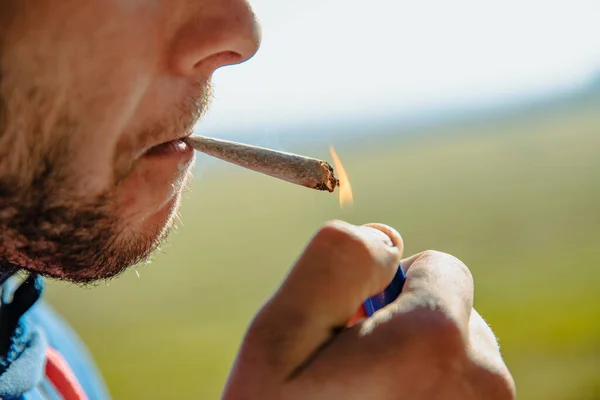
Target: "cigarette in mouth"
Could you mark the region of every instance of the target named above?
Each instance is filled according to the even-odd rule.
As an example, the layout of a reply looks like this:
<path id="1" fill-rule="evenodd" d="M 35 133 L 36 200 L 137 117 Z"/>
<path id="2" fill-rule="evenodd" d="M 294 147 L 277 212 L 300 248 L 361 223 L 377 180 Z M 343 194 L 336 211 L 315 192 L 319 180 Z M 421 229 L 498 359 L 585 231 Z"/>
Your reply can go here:
<path id="1" fill-rule="evenodd" d="M 285 152 L 278 151 L 266 148 L 224 140 L 211 138 L 197 135 L 186 137 L 185 141 L 193 148 L 198 151 L 227 162 L 295 184 L 318 190 L 333 192 L 340 183 L 335 176 L 333 168 L 325 161 Z"/>

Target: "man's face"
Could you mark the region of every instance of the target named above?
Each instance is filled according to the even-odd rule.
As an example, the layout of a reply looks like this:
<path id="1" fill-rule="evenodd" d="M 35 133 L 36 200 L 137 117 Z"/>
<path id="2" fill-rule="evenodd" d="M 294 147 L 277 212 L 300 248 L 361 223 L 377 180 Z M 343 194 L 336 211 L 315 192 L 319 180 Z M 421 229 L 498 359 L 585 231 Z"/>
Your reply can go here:
<path id="1" fill-rule="evenodd" d="M 211 97 L 210 78 L 216 68 L 245 61 L 257 51 L 260 35 L 254 16 L 245 0 L 1 0 L 0 5 L 0 261 L 62 279 L 84 282 L 113 277 L 126 268 L 147 258 L 165 236 L 178 207 L 181 193 L 193 162 L 193 150 L 178 139 L 190 134 L 194 124 L 205 110 Z"/>

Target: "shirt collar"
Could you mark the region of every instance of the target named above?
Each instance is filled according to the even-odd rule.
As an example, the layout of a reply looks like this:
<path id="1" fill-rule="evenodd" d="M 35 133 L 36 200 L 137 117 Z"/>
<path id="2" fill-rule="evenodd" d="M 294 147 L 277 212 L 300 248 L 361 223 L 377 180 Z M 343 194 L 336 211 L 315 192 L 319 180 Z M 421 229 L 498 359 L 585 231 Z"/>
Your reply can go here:
<path id="1" fill-rule="evenodd" d="M 0 398 L 15 398 L 30 390 L 42 380 L 44 375 L 45 353 L 48 343 L 41 330 L 29 319 L 27 312 L 39 299 L 43 291 L 43 280 L 35 274 L 31 274 L 19 286 L 19 279 L 11 279 L 17 270 L 13 268 L 1 268 L 0 273 L 0 288 L 1 292 L 0 319 Z"/>

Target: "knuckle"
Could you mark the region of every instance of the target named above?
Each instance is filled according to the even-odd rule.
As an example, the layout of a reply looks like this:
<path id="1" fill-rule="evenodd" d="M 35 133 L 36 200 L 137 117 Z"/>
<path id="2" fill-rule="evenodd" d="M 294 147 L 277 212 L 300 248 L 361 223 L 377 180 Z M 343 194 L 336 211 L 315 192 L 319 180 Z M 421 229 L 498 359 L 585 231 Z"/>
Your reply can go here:
<path id="1" fill-rule="evenodd" d="M 326 223 L 320 228 L 315 237 L 315 239 L 324 242 L 340 242 L 344 240 L 349 234 L 350 229 L 349 224 L 339 220 L 331 220 Z"/>
<path id="2" fill-rule="evenodd" d="M 370 252 L 369 246 L 367 242 L 356 230 L 352 225 L 338 220 L 333 220 L 323 225 L 314 238 L 315 243 L 326 248 L 328 254 L 338 257 L 358 259 L 356 261 L 364 261 L 372 258 Z"/>
<path id="3" fill-rule="evenodd" d="M 469 268 L 461 260 L 454 256 L 450 254 L 435 250 L 427 250 L 422 253 L 418 260 L 427 262 L 428 263 L 440 263 L 444 265 L 450 266 L 456 269 L 462 273 L 466 279 L 472 280 L 473 278 L 472 274 Z"/>
<path id="4" fill-rule="evenodd" d="M 319 230 L 311 244 L 313 254 L 319 254 L 320 264 L 314 264 L 312 268 L 317 268 L 321 284 L 331 287 L 344 287 L 348 293 L 362 292 L 361 296 L 369 296 L 375 287 L 379 287 L 381 281 L 386 274 L 386 259 L 378 255 L 376 247 L 360 228 L 340 221 L 332 221 L 327 223 Z"/>
<path id="5" fill-rule="evenodd" d="M 443 259 L 447 256 L 447 254 L 436 250 L 431 250 L 431 249 L 423 252 L 420 258 L 423 259 L 430 261 L 436 260 Z"/>

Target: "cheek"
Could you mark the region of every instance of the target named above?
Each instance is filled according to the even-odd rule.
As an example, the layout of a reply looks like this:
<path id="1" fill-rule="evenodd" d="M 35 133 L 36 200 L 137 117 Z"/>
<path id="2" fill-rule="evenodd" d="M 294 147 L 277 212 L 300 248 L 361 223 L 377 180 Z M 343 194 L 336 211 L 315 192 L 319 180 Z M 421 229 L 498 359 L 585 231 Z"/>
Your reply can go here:
<path id="1" fill-rule="evenodd" d="M 120 140 L 127 135 L 127 127 L 139 111 L 139 106 L 154 78 L 161 54 L 160 33 L 161 17 L 155 9 L 145 6 L 148 2 L 94 1 L 66 0 L 58 3 L 49 0 L 31 1 L 16 2 L 17 11 L 11 25 L 10 35 L 3 38 L 3 58 L 10 61 L 2 83 L 11 85 L 16 93 L 28 93 L 29 97 L 24 99 L 27 118 L 26 128 L 33 124 L 35 129 L 25 129 L 29 137 L 36 135 L 35 140 L 47 147 L 62 137 L 69 136 L 69 170 L 77 175 L 71 177 L 79 183 L 75 194 L 93 193 L 109 189 L 113 175 L 115 153 Z M 133 3 L 127 7 L 122 3 Z"/>
<path id="2" fill-rule="evenodd" d="M 81 146 L 77 149 L 72 151 L 72 156 L 70 160 L 68 175 L 73 182 L 72 187 L 73 191 L 72 195 L 79 197 L 89 197 L 109 191 L 113 189 L 114 181 L 114 169 L 111 161 L 111 148 L 105 144 L 96 143 L 94 148 L 90 150 L 89 146 Z"/>

